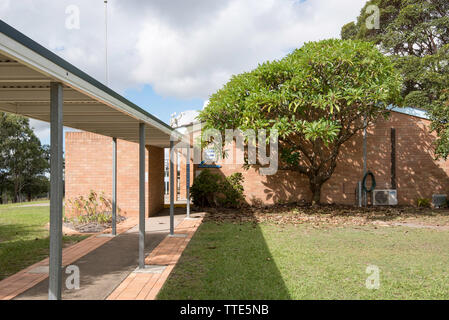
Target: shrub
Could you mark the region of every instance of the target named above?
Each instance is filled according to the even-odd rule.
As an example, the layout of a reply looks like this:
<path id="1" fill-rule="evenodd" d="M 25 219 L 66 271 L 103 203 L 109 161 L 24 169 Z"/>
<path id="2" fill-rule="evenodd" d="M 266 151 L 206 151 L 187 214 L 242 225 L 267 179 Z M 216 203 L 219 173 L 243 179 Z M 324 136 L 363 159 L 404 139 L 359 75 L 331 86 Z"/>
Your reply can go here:
<path id="1" fill-rule="evenodd" d="M 68 200 L 68 209 L 76 216 L 71 221 L 75 223 L 82 224 L 92 222 L 96 222 L 100 224 L 104 224 L 112 222 L 112 201 L 105 196 L 103 191 L 99 194 L 92 189 L 87 197 L 81 196 Z M 118 214 L 122 211 L 117 205 L 117 212 Z"/>
<path id="2" fill-rule="evenodd" d="M 417 201 L 417 206 L 420 207 L 426 208 L 430 207 L 430 203 L 431 203 L 430 199 L 424 198 L 419 198 Z"/>
<path id="3" fill-rule="evenodd" d="M 241 173 L 235 173 L 223 179 L 219 174 L 212 173 L 208 170 L 203 170 L 195 179 L 190 191 L 192 199 L 194 204 L 200 207 L 214 207 L 218 205 L 223 207 L 232 208 L 240 207 L 243 199 L 243 193 L 244 189 L 242 184 L 244 179 Z"/>
<path id="4" fill-rule="evenodd" d="M 218 174 L 214 174 L 207 170 L 203 170 L 194 180 L 192 187 L 190 189 L 190 193 L 194 204 L 200 207 L 211 207 L 216 205 L 215 200 L 215 193 L 219 190 L 219 186 L 221 178 Z"/>
<path id="5" fill-rule="evenodd" d="M 217 199 L 220 205 L 224 207 L 235 208 L 239 208 L 244 198 L 243 194 L 244 190 L 242 183 L 243 183 L 244 179 L 242 174 L 237 172 L 225 178 L 221 183 L 219 191 L 221 192 Z"/>

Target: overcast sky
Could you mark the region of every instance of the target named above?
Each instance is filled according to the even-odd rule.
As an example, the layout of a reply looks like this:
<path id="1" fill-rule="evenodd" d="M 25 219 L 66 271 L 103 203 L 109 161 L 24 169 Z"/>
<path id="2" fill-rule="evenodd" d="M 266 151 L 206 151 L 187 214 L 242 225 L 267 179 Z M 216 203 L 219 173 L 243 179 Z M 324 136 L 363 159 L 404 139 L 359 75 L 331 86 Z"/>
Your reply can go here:
<path id="1" fill-rule="evenodd" d="M 338 37 L 342 25 L 355 19 L 366 1 L 361 0 L 132 0 L 109 0 L 109 86 L 167 123 L 171 113 L 191 109 L 201 109 L 208 97 L 227 82 L 231 75 L 250 70 L 262 62 L 280 58 L 295 48 L 300 47 L 304 42 Z M 104 47 L 104 0 L 0 0 L 0 18 L 97 79 L 104 82 L 105 78 Z M 33 121 L 36 132 L 43 142 L 48 143 L 48 125 Z M 79 30 L 76 26 L 76 14 L 79 9 Z"/>

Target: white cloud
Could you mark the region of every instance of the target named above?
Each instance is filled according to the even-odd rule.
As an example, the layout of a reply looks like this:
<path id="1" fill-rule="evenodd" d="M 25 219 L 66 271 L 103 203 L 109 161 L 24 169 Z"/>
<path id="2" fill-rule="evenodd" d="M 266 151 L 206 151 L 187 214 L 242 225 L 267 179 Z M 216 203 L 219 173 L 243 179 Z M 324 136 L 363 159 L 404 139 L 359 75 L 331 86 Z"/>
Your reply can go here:
<path id="1" fill-rule="evenodd" d="M 313 0 L 302 2 L 287 0 L 231 0 L 214 12 L 200 24 L 196 21 L 192 24 L 187 21 L 185 25 L 181 25 L 172 19 L 158 17 L 158 12 L 147 12 L 148 17 L 140 34 L 137 46 L 139 65 L 133 73 L 137 81 L 152 84 L 156 92 L 165 95 L 187 98 L 199 97 L 206 98 L 225 83 L 232 74 L 239 73 L 255 68 L 258 63 L 282 57 L 293 48 L 300 47 L 304 42 L 339 36 L 341 26 L 357 16 L 365 0 Z"/>
<path id="2" fill-rule="evenodd" d="M 7 9 L 8 8 L 10 4 L 10 0 L 0 0 L 0 12 Z"/>
<path id="3" fill-rule="evenodd" d="M 252 69 L 260 62 L 280 58 L 292 49 L 301 46 L 304 42 L 338 36 L 342 25 L 356 18 L 366 0 L 222 0 L 218 1 L 204 0 L 151 0 L 109 0 L 109 58 L 111 87 L 121 92 L 125 89 L 150 84 L 159 95 L 183 98 L 200 98 L 205 99 L 227 81 L 231 75 Z M 103 1 L 81 0 L 28 0 L 14 1 L 0 0 L 0 17 L 4 20 L 100 80 L 104 81 L 104 16 Z M 64 10 L 70 5 L 78 5 L 80 10 L 80 30 L 68 30 L 65 26 L 66 15 Z"/>
<path id="4" fill-rule="evenodd" d="M 104 1 L 80 0 L 26 0 L 5 2 L 4 0 L 0 0 L 0 18 L 11 25 L 89 74 L 101 82 L 105 82 L 105 75 L 104 14 Z M 139 28 L 139 23 L 143 21 L 145 17 L 141 16 L 140 21 L 111 5 L 109 12 L 109 40 L 110 86 L 120 92 L 137 84 L 133 78 L 130 71 L 136 67 L 135 45 L 137 41 L 136 33 Z M 80 29 L 66 29 L 66 20 L 69 16 L 66 12 L 66 8 L 72 5 L 78 6 L 80 15 Z"/>
<path id="5" fill-rule="evenodd" d="M 38 120 L 30 119 L 30 126 L 33 130 L 36 136 L 40 139 L 43 144 L 49 144 L 50 138 L 50 124 L 47 122 L 40 121 Z"/>
<path id="6" fill-rule="evenodd" d="M 41 144 L 50 144 L 50 123 L 33 119 L 30 119 L 30 126 L 35 134 L 39 139 L 41 142 Z M 79 132 L 80 130 L 75 129 L 67 127 L 64 127 L 64 133 L 67 132 Z M 65 144 L 65 140 L 64 138 L 64 142 Z"/>

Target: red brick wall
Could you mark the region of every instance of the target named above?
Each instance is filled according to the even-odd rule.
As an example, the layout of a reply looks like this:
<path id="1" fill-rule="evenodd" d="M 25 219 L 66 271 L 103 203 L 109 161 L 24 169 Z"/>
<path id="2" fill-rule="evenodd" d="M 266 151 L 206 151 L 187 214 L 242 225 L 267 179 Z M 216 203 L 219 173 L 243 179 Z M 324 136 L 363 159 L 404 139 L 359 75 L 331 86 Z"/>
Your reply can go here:
<path id="1" fill-rule="evenodd" d="M 150 215 L 158 212 L 163 209 L 164 205 L 164 149 L 158 147 L 150 146 L 148 147 L 149 157 L 149 177 L 148 182 L 149 196 L 149 200 L 148 204 Z"/>
<path id="2" fill-rule="evenodd" d="M 392 112 L 390 119 L 377 122 L 375 126 L 368 130 L 367 147 L 367 169 L 373 172 L 376 178 L 376 189 L 382 189 L 391 188 L 391 128 L 396 128 L 396 179 L 399 204 L 410 205 L 415 205 L 418 198 L 431 198 L 433 193 L 447 193 L 449 189 L 449 161 L 435 161 L 432 146 L 436 136 L 429 131 L 430 121 L 400 113 Z M 329 203 L 333 202 L 350 204 L 354 203 L 356 183 L 361 179 L 363 173 L 362 150 L 362 135 L 360 134 L 345 144 L 341 152 L 336 170 L 331 179 L 322 188 L 322 201 Z"/>
<path id="3" fill-rule="evenodd" d="M 86 132 L 67 132 L 65 139 L 65 176 L 66 180 L 65 187 L 66 192 L 65 199 L 72 199 L 81 195 L 86 195 L 92 190 L 105 193 L 107 197 L 111 198 L 112 190 L 112 138 Z M 117 140 L 117 204 L 122 210 L 122 214 L 127 216 L 138 215 L 139 208 L 138 193 L 138 144 L 125 141 Z M 148 180 L 146 187 L 146 216 L 151 215 L 163 208 L 163 149 L 147 146 L 146 157 L 146 176 Z M 150 165 L 150 174 L 148 169 Z"/>
<path id="4" fill-rule="evenodd" d="M 374 173 L 377 185 L 376 189 L 391 188 L 391 147 L 390 132 L 391 128 L 396 128 L 396 176 L 399 204 L 415 205 L 418 198 L 431 198 L 433 193 L 449 193 L 449 161 L 435 161 L 432 151 L 432 144 L 435 139 L 435 135 L 430 133 L 429 129 L 430 121 L 400 113 L 392 112 L 391 118 L 387 120 L 381 120 L 373 127 L 369 128 L 367 142 L 367 168 Z M 216 163 L 222 165 L 222 169 L 209 169 L 227 176 L 235 172 L 242 172 L 245 179 L 244 186 L 247 203 L 259 203 L 270 204 L 287 201 L 311 200 L 308 179 L 303 175 L 288 171 L 280 171 L 276 174 L 271 176 L 260 176 L 253 168 L 247 171 L 243 169 L 239 165 L 229 164 L 220 161 Z M 355 192 L 357 181 L 362 180 L 363 170 L 363 163 L 362 134 L 360 133 L 343 145 L 339 157 L 337 167 L 331 179 L 322 186 L 321 202 L 328 203 L 355 204 Z"/>
<path id="5" fill-rule="evenodd" d="M 180 181 L 180 194 L 178 198 L 180 200 L 185 200 L 186 198 L 186 184 L 187 180 L 186 169 L 186 162 L 187 150 L 184 148 L 182 148 L 181 157 L 180 162 L 181 160 Z M 191 149 L 190 154 L 190 185 L 192 185 L 194 177 L 193 154 L 193 149 Z"/>
<path id="6" fill-rule="evenodd" d="M 399 204 L 415 204 L 418 197 L 430 198 L 435 193 L 447 193 L 449 189 L 449 161 L 435 161 L 432 152 L 432 144 L 436 136 L 430 133 L 428 120 L 394 112 L 389 120 L 382 120 L 368 130 L 367 149 L 368 167 L 375 175 L 378 189 L 391 188 L 390 165 L 391 144 L 390 137 L 390 128 L 396 128 L 396 170 Z M 112 149 L 112 139 L 89 133 L 66 133 L 66 198 L 88 193 L 91 189 L 111 194 Z M 222 169 L 209 169 L 227 176 L 235 172 L 242 172 L 244 176 L 245 197 L 248 203 L 258 203 L 271 204 L 279 202 L 303 200 L 309 201 L 311 197 L 308 180 L 304 175 L 288 171 L 280 171 L 274 176 L 261 176 L 254 169 L 244 170 L 240 165 L 230 164 L 226 160 L 217 162 L 222 165 Z M 342 146 L 337 166 L 333 176 L 322 188 L 321 202 L 330 203 L 355 204 L 355 185 L 362 177 L 363 166 L 362 159 L 362 134 L 360 133 Z M 118 205 L 130 214 L 138 214 L 138 145 L 118 140 Z M 149 157 L 150 173 L 147 191 L 150 200 L 149 209 L 150 215 L 163 207 L 163 149 L 150 147 Z M 181 173 L 181 189 L 180 199 L 185 199 L 185 150 L 183 150 Z M 199 170 L 192 166 L 191 182 Z M 190 157 L 193 159 L 193 150 Z"/>

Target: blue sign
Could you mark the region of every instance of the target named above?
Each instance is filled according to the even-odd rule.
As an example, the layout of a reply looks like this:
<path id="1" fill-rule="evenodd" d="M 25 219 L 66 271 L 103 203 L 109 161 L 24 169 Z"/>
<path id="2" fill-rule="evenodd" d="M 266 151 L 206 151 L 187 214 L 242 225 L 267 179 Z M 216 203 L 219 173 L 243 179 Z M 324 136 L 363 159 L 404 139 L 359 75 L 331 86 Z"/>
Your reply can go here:
<path id="1" fill-rule="evenodd" d="M 201 161 L 201 162 L 198 166 L 198 168 L 221 168 L 221 165 L 212 165 L 214 164 L 209 165 L 204 163 L 206 161 Z"/>

